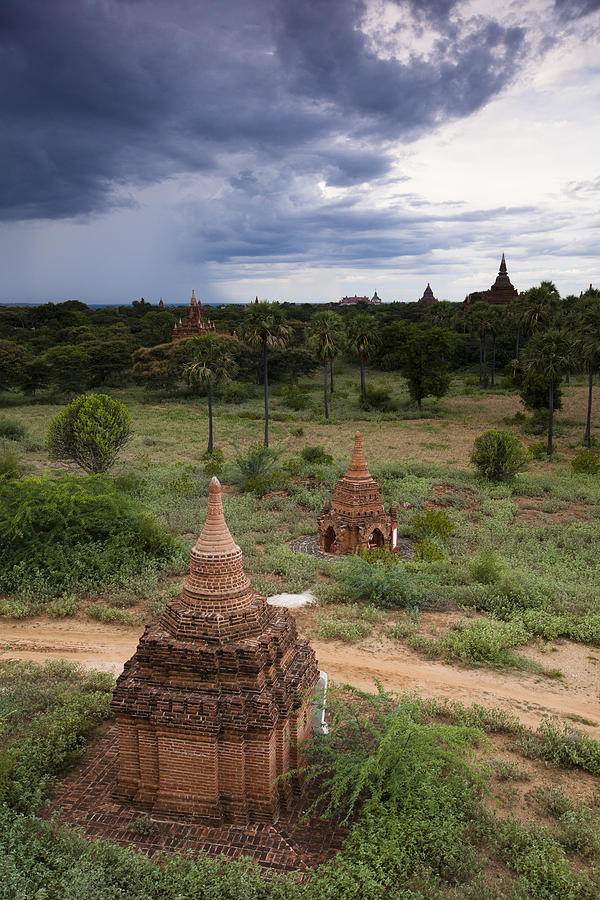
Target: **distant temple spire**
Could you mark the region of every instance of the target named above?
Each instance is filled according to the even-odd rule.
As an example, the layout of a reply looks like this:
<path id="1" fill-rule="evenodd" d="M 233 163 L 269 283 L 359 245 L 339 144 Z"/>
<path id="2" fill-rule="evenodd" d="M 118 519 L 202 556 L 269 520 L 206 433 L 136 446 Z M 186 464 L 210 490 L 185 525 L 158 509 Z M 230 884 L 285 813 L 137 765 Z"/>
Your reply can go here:
<path id="1" fill-rule="evenodd" d="M 494 283 L 491 287 L 485 294 L 483 299 L 487 302 L 498 305 L 504 305 L 508 304 L 518 296 L 518 292 L 512 284 L 508 275 L 504 252 L 503 252 L 498 274 Z"/>
<path id="2" fill-rule="evenodd" d="M 215 326 L 209 321 L 205 323 L 202 313 L 202 303 L 198 301 L 195 295 L 195 290 L 192 290 L 192 295 L 190 301 L 185 323 L 179 322 L 179 327 L 175 326 L 174 331 L 172 336 L 172 340 L 184 340 L 193 337 L 200 336 L 210 330 L 215 330 Z"/>
<path id="3" fill-rule="evenodd" d="M 428 305 L 439 301 L 434 295 L 429 282 L 428 283 L 423 295 L 418 302 Z"/>

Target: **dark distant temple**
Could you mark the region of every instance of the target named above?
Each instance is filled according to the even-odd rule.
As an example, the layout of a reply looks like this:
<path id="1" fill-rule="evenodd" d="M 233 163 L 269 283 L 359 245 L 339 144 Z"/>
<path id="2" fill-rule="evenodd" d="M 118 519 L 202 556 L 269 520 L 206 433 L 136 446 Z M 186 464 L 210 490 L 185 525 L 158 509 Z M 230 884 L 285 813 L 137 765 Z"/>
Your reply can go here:
<path id="1" fill-rule="evenodd" d="M 183 340 L 202 335 L 211 330 L 215 331 L 215 326 L 210 320 L 204 321 L 202 314 L 202 304 L 197 301 L 194 290 L 193 290 L 185 323 L 181 319 L 175 324 L 172 336 L 173 341 Z"/>
<path id="2" fill-rule="evenodd" d="M 382 302 L 381 298 L 378 295 L 376 290 L 372 298 L 365 296 L 347 296 L 338 301 L 342 305 L 355 305 L 359 303 L 374 304 L 381 304 Z"/>
<path id="3" fill-rule="evenodd" d="M 434 295 L 429 282 L 428 282 L 427 286 L 422 297 L 418 300 L 419 303 L 427 305 L 438 302 L 437 298 Z"/>
<path id="4" fill-rule="evenodd" d="M 483 298 L 486 302 L 498 305 L 504 305 L 508 304 L 518 297 L 518 292 L 512 284 L 508 275 L 507 270 L 504 253 L 503 253 L 497 278 L 489 290 L 485 293 Z"/>

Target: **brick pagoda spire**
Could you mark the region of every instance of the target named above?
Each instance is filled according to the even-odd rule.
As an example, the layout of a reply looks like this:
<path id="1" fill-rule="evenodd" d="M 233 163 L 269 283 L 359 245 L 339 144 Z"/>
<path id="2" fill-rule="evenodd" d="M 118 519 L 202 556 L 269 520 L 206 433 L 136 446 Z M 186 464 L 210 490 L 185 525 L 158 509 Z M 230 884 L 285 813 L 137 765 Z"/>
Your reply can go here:
<path id="1" fill-rule="evenodd" d="M 380 489 L 368 470 L 363 450 L 361 433 L 357 431 L 355 435 L 353 454 L 346 474 L 338 480 L 332 498 L 324 507 L 318 520 L 320 549 L 326 552 L 340 554 L 350 554 L 361 548 L 386 546 L 391 547 L 393 542 L 393 524 L 384 509 Z"/>
<path id="2" fill-rule="evenodd" d="M 294 620 L 286 609 L 269 606 L 264 597 L 255 594 L 244 572 L 241 550 L 234 540 L 224 520 L 220 482 L 214 477 L 210 483 L 206 523 L 191 553 L 190 571 L 181 594 L 170 602 L 162 615 L 146 628 L 137 649 L 119 677 L 112 704 L 119 732 L 119 773 L 115 795 L 143 808 L 173 815 L 185 814 L 214 823 L 259 821 L 274 822 L 299 786 L 287 780 L 273 784 L 274 779 L 299 764 L 297 745 L 310 735 L 312 694 L 319 676 L 315 656 L 308 643 L 299 641 Z"/>
<path id="3" fill-rule="evenodd" d="M 429 282 L 428 282 L 423 295 L 417 302 L 428 305 L 438 302 L 437 298 L 435 297 Z"/>
<path id="4" fill-rule="evenodd" d="M 494 283 L 491 287 L 485 294 L 483 299 L 488 302 L 493 304 L 502 305 L 508 304 L 518 296 L 518 292 L 512 284 L 508 275 L 504 252 L 503 252 L 498 274 Z"/>

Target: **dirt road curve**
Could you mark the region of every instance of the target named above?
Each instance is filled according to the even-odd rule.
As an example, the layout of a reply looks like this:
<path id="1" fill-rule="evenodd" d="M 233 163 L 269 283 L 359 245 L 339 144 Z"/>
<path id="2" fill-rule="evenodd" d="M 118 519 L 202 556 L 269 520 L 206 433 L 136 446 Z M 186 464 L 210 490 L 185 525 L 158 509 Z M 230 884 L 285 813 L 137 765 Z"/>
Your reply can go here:
<path id="1" fill-rule="evenodd" d="M 325 643 L 312 639 L 320 666 L 334 681 L 348 683 L 365 690 L 373 690 L 376 678 L 387 688 L 399 692 L 415 690 L 424 696 L 446 696 L 468 703 L 476 702 L 488 706 L 502 706 L 517 714 L 525 724 L 536 726 L 545 714 L 571 718 L 580 725 L 579 719 L 600 723 L 600 706 L 598 696 L 600 665 L 594 659 L 600 653 L 584 646 L 561 641 L 550 662 L 561 670 L 565 677 L 555 681 L 527 673 L 461 668 L 426 660 L 404 647 L 382 641 L 376 646 L 348 646 L 337 643 Z M 134 653 L 142 628 L 111 626 L 79 619 L 59 621 L 37 618 L 21 622 L 0 622 L 0 657 L 38 660 L 65 658 L 85 666 L 119 673 L 125 661 Z M 548 655 L 528 649 L 528 656 L 536 656 L 549 666 Z M 590 734 L 600 738 L 599 724 L 584 726 Z"/>

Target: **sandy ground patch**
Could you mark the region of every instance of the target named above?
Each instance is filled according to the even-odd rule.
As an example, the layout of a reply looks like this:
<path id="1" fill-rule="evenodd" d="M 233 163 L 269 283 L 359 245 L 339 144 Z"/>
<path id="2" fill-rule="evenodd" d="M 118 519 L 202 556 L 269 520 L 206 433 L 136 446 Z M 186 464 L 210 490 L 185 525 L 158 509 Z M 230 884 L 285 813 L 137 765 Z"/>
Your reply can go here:
<path id="1" fill-rule="evenodd" d="M 553 682 L 530 673 L 456 667 L 422 658 L 414 652 L 379 635 L 363 644 L 348 645 L 311 639 L 320 667 L 336 683 L 347 683 L 365 690 L 373 691 L 375 680 L 381 681 L 385 688 L 399 692 L 415 690 L 425 696 L 447 696 L 468 704 L 476 702 L 486 706 L 498 706 L 511 710 L 527 725 L 536 726 L 545 715 L 556 715 L 580 723 L 584 720 L 598 724 L 581 726 L 600 739 L 600 704 L 598 700 L 598 651 L 566 641 L 556 643 L 558 650 L 553 653 L 527 648 L 526 652 L 533 657 L 539 653 L 544 664 L 559 667 L 565 673 L 562 679 Z M 80 619 L 56 620 L 39 617 L 28 621 L 0 621 L 0 644 L 2 657 L 36 660 L 65 659 L 93 668 L 119 673 L 125 661 L 134 654 L 143 627 L 112 626 Z M 305 607 L 294 612 L 301 634 L 308 634 L 314 625 L 314 611 Z"/>

